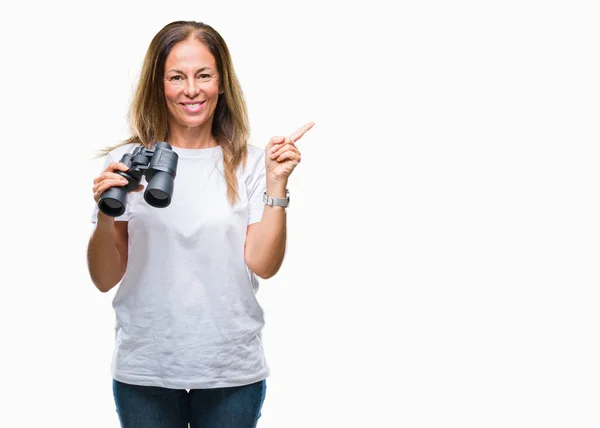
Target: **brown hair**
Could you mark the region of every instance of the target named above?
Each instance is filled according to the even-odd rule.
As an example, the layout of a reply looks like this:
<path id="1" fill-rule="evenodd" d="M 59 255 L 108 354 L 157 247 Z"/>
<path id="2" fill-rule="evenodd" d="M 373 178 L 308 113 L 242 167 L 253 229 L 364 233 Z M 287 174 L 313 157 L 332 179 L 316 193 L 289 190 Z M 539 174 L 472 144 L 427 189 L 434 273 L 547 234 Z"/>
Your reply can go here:
<path id="1" fill-rule="evenodd" d="M 138 143 L 150 149 L 155 142 L 166 141 L 169 133 L 164 88 L 164 69 L 166 60 L 174 45 L 193 36 L 206 46 L 214 56 L 219 76 L 220 89 L 223 93 L 219 97 L 215 111 L 211 131 L 213 136 L 222 149 L 228 201 L 233 205 L 238 196 L 237 190 L 236 169 L 245 163 L 247 156 L 247 143 L 249 130 L 247 109 L 242 90 L 234 70 L 229 50 L 222 36 L 208 24 L 192 21 L 175 21 L 166 25 L 153 38 L 146 53 L 136 91 L 130 108 L 129 119 L 132 136 L 122 142 L 106 148 L 99 153 L 102 157 L 113 149 L 129 143 Z"/>

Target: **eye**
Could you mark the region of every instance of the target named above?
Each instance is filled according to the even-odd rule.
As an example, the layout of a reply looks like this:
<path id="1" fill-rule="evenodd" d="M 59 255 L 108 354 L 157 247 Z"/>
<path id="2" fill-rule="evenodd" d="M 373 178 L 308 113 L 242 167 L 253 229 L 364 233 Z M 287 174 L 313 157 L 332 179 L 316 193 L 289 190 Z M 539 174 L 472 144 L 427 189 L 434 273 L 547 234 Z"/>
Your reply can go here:
<path id="1" fill-rule="evenodd" d="M 177 74 L 174 76 L 168 76 L 167 79 L 170 82 L 175 83 L 179 83 L 183 82 L 183 76 Z"/>

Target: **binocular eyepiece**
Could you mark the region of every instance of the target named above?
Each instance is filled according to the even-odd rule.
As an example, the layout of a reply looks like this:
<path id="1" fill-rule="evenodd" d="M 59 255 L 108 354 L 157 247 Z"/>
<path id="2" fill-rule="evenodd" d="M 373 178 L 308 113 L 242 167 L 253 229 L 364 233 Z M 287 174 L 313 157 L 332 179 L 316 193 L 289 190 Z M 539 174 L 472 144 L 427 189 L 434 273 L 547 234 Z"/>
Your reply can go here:
<path id="1" fill-rule="evenodd" d="M 149 205 L 159 208 L 167 207 L 171 203 L 178 160 L 178 156 L 167 142 L 157 142 L 152 150 L 139 146 L 131 153 L 124 154 L 120 161 L 130 168 L 126 172 L 116 170 L 115 173 L 127 179 L 128 184 L 123 186 L 114 186 L 103 192 L 98 201 L 98 207 L 101 212 L 112 217 L 118 217 L 125 212 L 128 193 L 139 186 L 142 176 L 145 176 L 148 183 L 144 192 L 144 198 Z"/>

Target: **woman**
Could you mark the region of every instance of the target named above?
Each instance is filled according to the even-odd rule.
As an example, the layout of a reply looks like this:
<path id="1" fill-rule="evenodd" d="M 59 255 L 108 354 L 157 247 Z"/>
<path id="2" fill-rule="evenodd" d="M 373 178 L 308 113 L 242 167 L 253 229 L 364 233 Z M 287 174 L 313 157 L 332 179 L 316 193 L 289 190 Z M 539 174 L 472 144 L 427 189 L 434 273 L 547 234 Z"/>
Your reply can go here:
<path id="1" fill-rule="evenodd" d="M 261 339 L 263 313 L 255 297 L 259 278 L 271 278 L 283 263 L 286 241 L 287 180 L 302 158 L 294 143 L 314 125 L 310 122 L 288 137 L 273 137 L 264 150 L 248 144 L 248 120 L 244 99 L 226 43 L 214 29 L 204 23 L 176 21 L 165 26 L 150 42 L 131 110 L 132 136 L 126 142 L 107 149 L 104 171 L 95 179 L 93 189 L 96 202 L 107 189 L 128 183 L 119 173 L 129 168 L 118 160 L 141 145 L 151 150 L 156 142 L 167 142 L 179 157 L 171 204 L 160 209 L 146 204 L 141 191 L 147 183 L 143 177 L 140 186 L 129 194 L 124 214 L 114 218 L 95 209 L 93 219 L 96 225 L 88 246 L 88 263 L 91 279 L 99 290 L 105 293 L 120 283 L 112 304 L 116 314 L 116 341 L 112 364 L 113 392 L 122 427 L 188 427 L 255 427 L 264 401 L 269 370 L 264 357 Z"/>

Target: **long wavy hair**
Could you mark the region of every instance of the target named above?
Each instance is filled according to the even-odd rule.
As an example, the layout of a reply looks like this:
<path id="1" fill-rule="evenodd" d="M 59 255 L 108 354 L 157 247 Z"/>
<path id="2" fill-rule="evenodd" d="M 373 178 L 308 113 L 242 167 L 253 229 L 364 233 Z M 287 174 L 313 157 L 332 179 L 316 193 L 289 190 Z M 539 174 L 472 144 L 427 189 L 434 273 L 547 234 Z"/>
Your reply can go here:
<path id="1" fill-rule="evenodd" d="M 220 95 L 215 109 L 211 132 L 216 141 L 222 148 L 228 200 L 232 206 L 238 198 L 236 171 L 239 166 L 245 164 L 247 156 L 247 144 L 249 129 L 247 109 L 243 93 L 234 69 L 229 50 L 224 40 L 218 32 L 205 23 L 192 21 L 175 21 L 166 25 L 153 38 L 146 53 L 139 80 L 129 112 L 130 137 L 123 141 L 100 151 L 99 156 L 104 156 L 115 148 L 131 143 L 138 143 L 148 148 L 160 141 L 168 141 L 169 132 L 168 121 L 168 113 L 164 90 L 164 70 L 166 60 L 174 45 L 189 38 L 194 37 L 208 48 L 215 59 L 219 75 Z"/>

